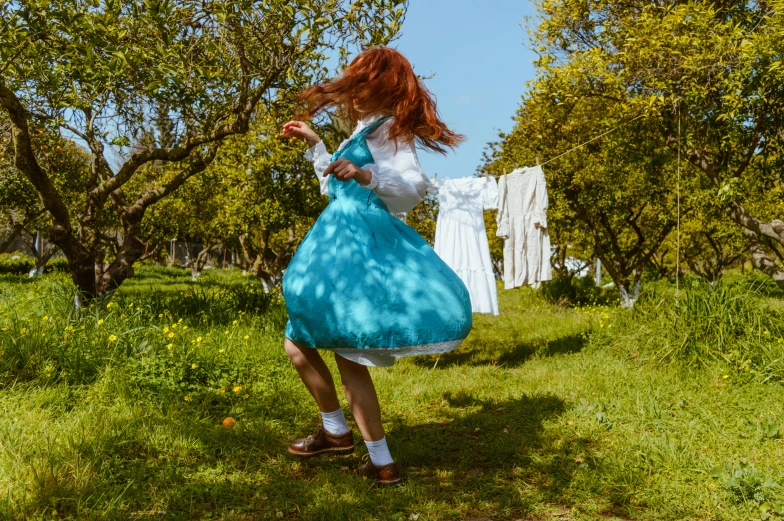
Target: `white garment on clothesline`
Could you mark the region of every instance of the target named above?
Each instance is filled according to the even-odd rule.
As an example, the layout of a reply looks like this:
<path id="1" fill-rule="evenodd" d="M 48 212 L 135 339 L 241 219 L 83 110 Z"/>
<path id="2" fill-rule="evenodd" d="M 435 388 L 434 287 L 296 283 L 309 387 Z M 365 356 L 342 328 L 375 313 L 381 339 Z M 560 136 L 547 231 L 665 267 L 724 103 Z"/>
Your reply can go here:
<path id="1" fill-rule="evenodd" d="M 504 283 L 506 290 L 530 284 L 535 286 L 552 278 L 550 261 L 551 249 L 546 213 L 548 205 L 548 198 L 545 178 L 541 166 L 521 168 L 501 177 L 498 184 L 499 196 L 497 223 L 498 225 L 497 236 L 504 238 Z"/>
<path id="2" fill-rule="evenodd" d="M 460 179 L 445 179 L 439 182 L 439 212 L 436 225 L 434 250 L 457 274 L 468 288 L 473 312 L 499 315 L 496 281 L 493 270 L 484 220 L 483 210 L 497 208 L 498 200 L 498 188 L 494 177 L 472 177 Z"/>

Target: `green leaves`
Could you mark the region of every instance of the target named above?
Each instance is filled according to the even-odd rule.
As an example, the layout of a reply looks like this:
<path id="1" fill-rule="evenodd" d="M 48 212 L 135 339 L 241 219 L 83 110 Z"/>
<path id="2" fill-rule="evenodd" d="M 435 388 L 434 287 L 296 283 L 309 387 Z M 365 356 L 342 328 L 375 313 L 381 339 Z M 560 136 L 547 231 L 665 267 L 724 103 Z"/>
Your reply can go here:
<path id="1" fill-rule="evenodd" d="M 645 113 L 646 123 L 625 127 L 547 166 L 548 186 L 551 191 L 552 231 L 562 240 L 583 242 L 595 254 L 617 259 L 616 273 L 634 272 L 635 250 L 656 253 L 659 248 L 678 248 L 665 237 L 676 211 L 676 199 L 680 196 L 682 218 L 692 237 L 727 237 L 726 224 L 738 228 L 726 251 L 723 242 L 709 248 L 693 247 L 703 255 L 715 249 L 714 272 L 737 259 L 736 244 L 745 225 L 757 233 L 760 224 L 784 217 L 781 200 L 782 180 L 776 173 L 784 170 L 784 136 L 780 133 L 784 119 L 784 67 L 780 67 L 784 38 L 784 10 L 765 5 L 730 2 L 718 7 L 708 2 L 692 1 L 665 6 L 648 2 L 625 3 L 622 8 L 611 2 L 566 2 L 543 0 L 538 3 L 543 19 L 532 31 L 532 44 L 539 52 L 537 78 L 530 83 L 510 141 L 496 144 L 491 159 L 502 169 L 531 163 L 536 154 L 552 157 L 613 128 L 617 128 L 636 115 Z M 682 160 L 679 177 L 677 161 L 679 151 Z M 771 259 L 782 259 L 770 250 Z"/>
<path id="2" fill-rule="evenodd" d="M 384 44 L 395 38 L 408 2 L 391 0 L 372 0 L 355 3 L 331 0 L 142 0 L 32 0 L 0 3 L 3 25 L 0 31 L 0 65 L 4 69 L 0 86 L 13 93 L 5 98 L 22 104 L 1 103 L 2 108 L 51 125 L 51 129 L 88 144 L 95 170 L 89 185 L 86 179 L 77 198 L 81 220 L 67 221 L 60 193 L 47 194 L 63 232 L 57 239 L 76 271 L 75 256 L 84 264 L 96 261 L 102 274 L 105 254 L 126 256 L 113 266 L 129 266 L 142 255 L 142 250 L 121 251 L 100 238 L 122 231 L 125 245 L 146 243 L 138 228 L 147 208 L 174 192 L 207 167 L 223 139 L 246 132 L 262 99 L 271 107 L 278 103 L 290 104 L 293 96 L 309 84 L 327 78 L 326 58 L 336 52 L 354 52 L 370 44 Z M 165 148 L 157 142 L 154 130 L 155 107 L 165 106 L 172 124 Z M 41 180 L 36 186 L 46 187 L 53 172 L 30 164 L 23 175 Z M 99 289 L 119 284 L 130 271 L 103 276 Z M 92 296 L 94 284 L 85 282 L 84 291 Z M 220 219 L 211 230 L 220 230 Z M 93 272 L 82 265 L 82 274 Z"/>

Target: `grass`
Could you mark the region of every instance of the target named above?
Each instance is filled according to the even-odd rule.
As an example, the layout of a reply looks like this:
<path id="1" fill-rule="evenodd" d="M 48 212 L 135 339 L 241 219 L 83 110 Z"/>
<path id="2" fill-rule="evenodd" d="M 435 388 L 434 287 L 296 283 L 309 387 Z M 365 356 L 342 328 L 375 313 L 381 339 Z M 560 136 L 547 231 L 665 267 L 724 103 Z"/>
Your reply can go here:
<path id="1" fill-rule="evenodd" d="M 529 290 L 501 291 L 500 317 L 476 316 L 474 331 L 459 351 L 437 357 L 406 359 L 389 369 L 373 369 L 392 453 L 402 463 L 407 481 L 397 489 L 377 489 L 352 474 L 360 455 L 300 463 L 284 457 L 287 441 L 310 431 L 318 420 L 317 411 L 282 351 L 283 312 L 279 299 L 261 295 L 249 280 L 234 273 L 206 272 L 196 284 L 185 271 L 145 267 L 116 294 L 108 308 L 90 308 L 78 317 L 69 309 L 70 287 L 62 276 L 52 275 L 33 281 L 7 276 L 0 281 L 0 507 L 1 519 L 134 519 L 497 520 L 537 519 L 612 520 L 724 520 L 775 519 L 784 495 L 784 446 L 779 436 L 784 419 L 784 386 L 763 376 L 736 370 L 721 358 L 691 364 L 691 352 L 663 361 L 653 356 L 677 335 L 684 316 L 666 308 L 667 287 L 647 300 L 649 307 L 630 315 L 611 307 L 559 308 Z M 754 296 L 761 309 L 776 309 L 779 297 Z M 656 319 L 655 305 L 677 315 Z M 238 421 L 232 430 L 220 426 L 227 415 Z M 776 337 L 763 345 L 775 357 Z"/>

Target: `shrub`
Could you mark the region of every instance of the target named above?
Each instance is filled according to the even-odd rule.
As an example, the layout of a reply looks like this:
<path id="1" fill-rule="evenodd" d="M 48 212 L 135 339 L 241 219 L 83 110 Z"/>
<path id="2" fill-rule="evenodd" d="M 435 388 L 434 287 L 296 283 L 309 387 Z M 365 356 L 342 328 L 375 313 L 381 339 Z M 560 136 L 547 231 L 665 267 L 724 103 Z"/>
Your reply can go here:
<path id="1" fill-rule="evenodd" d="M 604 334 L 604 340 L 609 344 L 633 351 L 638 350 L 657 362 L 675 363 L 689 367 L 702 368 L 712 364 L 721 364 L 736 375 L 760 375 L 764 381 L 784 379 L 784 315 L 762 304 L 762 296 L 754 286 L 729 282 L 709 283 L 701 279 L 693 279 L 685 284 L 679 296 L 670 291 L 661 291 L 655 286 L 643 292 L 635 308 L 619 322 L 619 335 Z"/>
<path id="2" fill-rule="evenodd" d="M 754 467 L 744 463 L 736 465 L 728 463 L 724 466 L 713 469 L 711 473 L 712 477 L 720 481 L 735 502 L 740 503 L 751 502 L 761 504 L 771 499 L 771 490 L 780 488 L 780 484 L 772 479 L 765 479 Z M 776 509 L 780 509 L 781 505 L 776 505 Z"/>
<path id="3" fill-rule="evenodd" d="M 0 274 L 13 275 L 27 275 L 35 266 L 35 261 L 33 257 L 18 253 L 0 254 Z M 46 272 L 62 272 L 66 273 L 70 270 L 67 260 L 63 257 L 56 257 L 48 260 Z"/>
<path id="4" fill-rule="evenodd" d="M 38 380 L 76 384 L 92 383 L 107 365 L 129 365 L 149 375 L 136 383 L 141 387 L 147 387 L 191 392 L 198 388 L 215 388 L 247 378 L 247 367 L 225 359 L 217 373 L 206 371 L 216 363 L 201 351 L 207 344 L 217 344 L 230 338 L 201 338 L 194 326 L 226 325 L 228 330 L 240 320 L 261 330 L 281 330 L 285 321 L 285 310 L 276 294 L 264 293 L 260 283 L 245 282 L 237 287 L 209 288 L 198 286 L 183 292 L 149 292 L 138 295 L 119 294 L 114 298 L 97 300 L 79 311 L 74 309 L 74 287 L 63 274 L 35 281 L 36 289 L 21 296 L 16 292 L 0 293 L 0 387 L 11 383 Z M 176 345 L 178 357 L 170 357 L 169 343 Z"/>
<path id="5" fill-rule="evenodd" d="M 68 262 L 65 257 L 55 257 L 50 260 L 47 265 L 48 271 L 50 270 L 55 272 L 66 273 L 70 271 Z"/>
<path id="6" fill-rule="evenodd" d="M 565 307 L 586 305 L 598 303 L 602 296 L 601 289 L 595 286 L 594 280 L 589 277 L 560 277 L 547 282 L 543 282 L 539 289 L 539 294 L 550 303 Z"/>
<path id="7" fill-rule="evenodd" d="M 0 254 L 0 274 L 17 275 L 25 275 L 31 271 L 34 267 L 35 263 L 33 259 L 25 255 L 13 253 L 15 254 Z"/>

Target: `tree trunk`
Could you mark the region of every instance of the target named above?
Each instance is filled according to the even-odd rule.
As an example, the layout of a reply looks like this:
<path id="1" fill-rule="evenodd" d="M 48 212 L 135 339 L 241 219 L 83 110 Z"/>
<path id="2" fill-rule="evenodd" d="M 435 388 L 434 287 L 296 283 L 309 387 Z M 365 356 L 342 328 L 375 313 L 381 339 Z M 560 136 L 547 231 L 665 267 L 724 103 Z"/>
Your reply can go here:
<path id="1" fill-rule="evenodd" d="M 24 229 L 21 234 L 22 239 L 32 253 L 35 260 L 35 265 L 28 275 L 31 278 L 42 275 L 44 273 L 46 266 L 51 258 L 58 250 L 55 244 L 46 242 L 42 235 L 38 232 L 34 235 Z"/>
<path id="2" fill-rule="evenodd" d="M 621 265 L 612 262 L 613 258 L 600 258 L 604 268 L 613 280 L 614 284 L 619 289 L 620 303 L 621 307 L 625 309 L 632 308 L 636 302 L 641 288 L 641 277 L 643 268 L 649 259 L 643 257 L 639 259 L 637 264 L 630 268 L 628 265 Z"/>
<path id="3" fill-rule="evenodd" d="M 632 283 L 626 282 L 616 283 L 620 294 L 621 308 L 628 309 L 632 308 L 635 304 L 639 296 L 641 284 L 641 280 L 639 278 Z M 631 290 L 629 289 L 631 285 Z"/>
<path id="4" fill-rule="evenodd" d="M 220 244 L 214 244 L 216 245 L 207 246 L 202 249 L 191 263 L 192 281 L 195 282 L 200 277 L 201 273 L 207 262 L 211 253 L 220 249 Z"/>
<path id="5" fill-rule="evenodd" d="M 752 257 L 752 262 L 755 268 L 771 277 L 780 289 L 784 290 L 784 269 L 778 266 L 774 261 L 770 259 L 765 251 L 760 244 L 758 236 L 744 227 L 743 232 L 749 240 L 749 246 Z"/>

